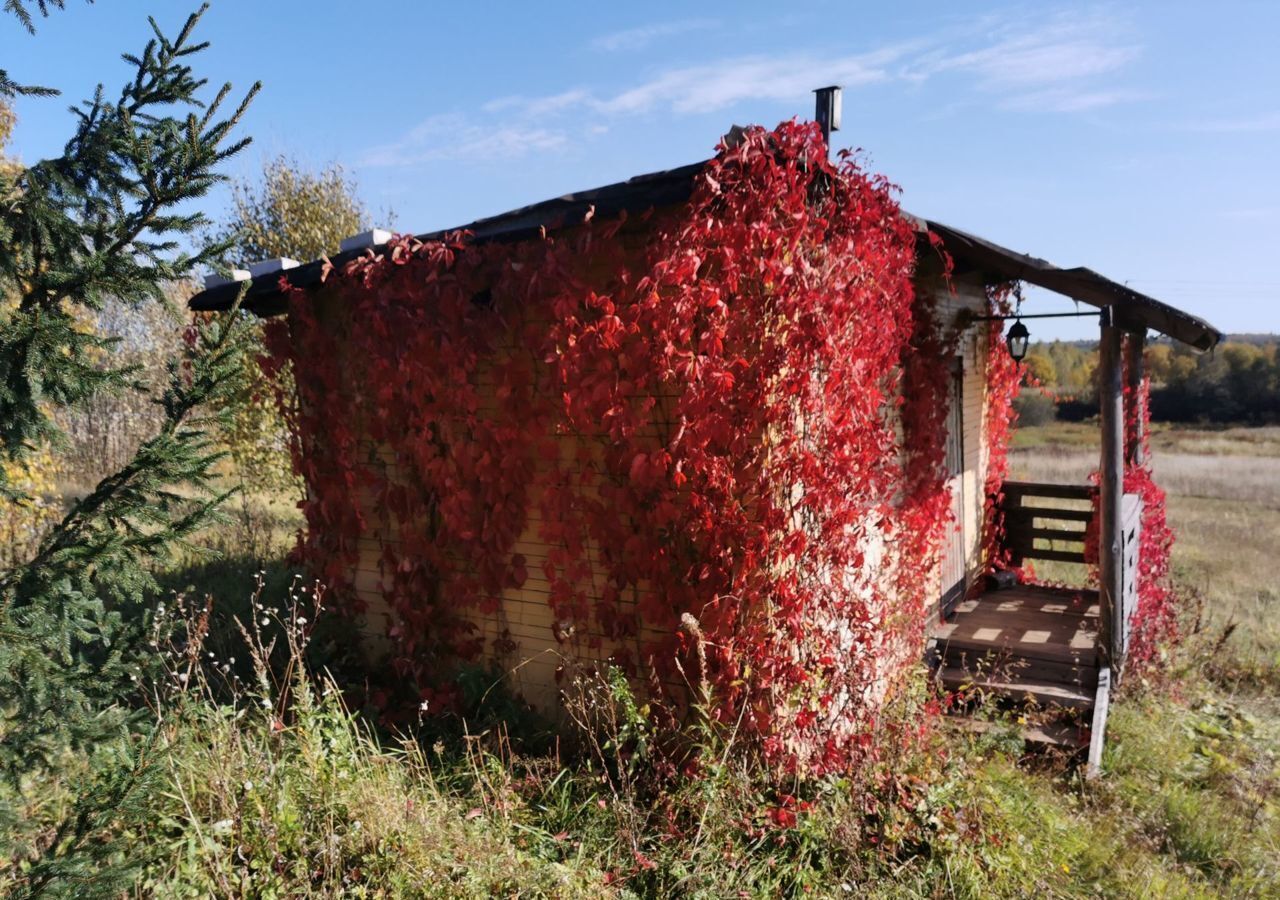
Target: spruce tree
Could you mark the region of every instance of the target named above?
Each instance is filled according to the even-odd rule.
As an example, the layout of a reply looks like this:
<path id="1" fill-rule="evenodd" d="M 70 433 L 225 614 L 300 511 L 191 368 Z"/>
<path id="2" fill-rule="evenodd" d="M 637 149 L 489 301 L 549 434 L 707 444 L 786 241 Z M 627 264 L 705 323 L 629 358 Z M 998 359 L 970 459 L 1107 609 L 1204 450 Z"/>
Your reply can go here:
<path id="1" fill-rule="evenodd" d="M 226 316 L 191 325 L 183 354 L 170 363 L 167 388 L 155 400 L 163 412 L 161 427 L 125 467 L 105 478 L 46 535 L 32 557 L 0 574 L 0 773 L 10 789 L 0 793 L 0 854 L 26 869 L 23 888 L 29 895 L 52 890 L 77 896 L 114 891 L 134 860 L 120 857 L 103 836 L 141 800 L 150 774 L 146 718 L 138 707 L 158 669 L 144 639 L 155 565 L 209 521 L 227 495 L 214 484 L 214 466 L 221 457 L 209 430 L 241 388 L 246 324 L 235 309 Z M 197 77 L 190 63 L 208 45 L 192 39 L 204 6 L 171 39 L 151 20 L 154 35 L 140 53 L 123 56 L 133 73 L 112 100 L 100 85 L 93 99 L 74 109 L 76 127 L 61 156 L 0 173 L 0 322 L 0 456 L 18 460 L 42 443 L 60 439 L 54 413 L 108 390 L 140 390 L 130 369 L 110 365 L 112 342 L 83 327 L 85 315 L 113 297 L 134 304 L 165 303 L 165 288 L 222 256 L 227 246 L 193 244 L 210 225 L 192 206 L 224 178 L 220 166 L 249 142 L 232 136 L 258 86 L 229 109 L 230 84 L 207 97 L 206 80 Z M 58 776 L 76 780 L 76 800 L 54 821 L 23 829 L 22 792 Z M 32 25 L 23 3 L 6 3 L 22 24 Z M 18 90 L 6 75 L 0 90 Z"/>

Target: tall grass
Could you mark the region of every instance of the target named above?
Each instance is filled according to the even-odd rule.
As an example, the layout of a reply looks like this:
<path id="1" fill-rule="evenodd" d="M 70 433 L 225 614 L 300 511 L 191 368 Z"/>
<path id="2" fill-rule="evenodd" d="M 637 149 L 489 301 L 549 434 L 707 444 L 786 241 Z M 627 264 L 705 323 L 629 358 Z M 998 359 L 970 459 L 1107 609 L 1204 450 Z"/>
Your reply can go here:
<path id="1" fill-rule="evenodd" d="M 494 780 L 492 758 L 473 743 L 443 765 L 444 746 L 432 750 L 410 740 L 388 741 L 346 707 L 333 680 L 308 668 L 306 649 L 317 617 L 323 614 L 322 592 L 310 592 L 296 580 L 283 604 L 266 603 L 259 582 L 251 603 L 251 617 L 238 621 L 241 654 L 250 663 L 251 678 L 238 676 L 241 660 L 209 652 L 201 639 L 175 653 L 170 694 L 158 704 L 168 788 L 157 805 L 153 825 L 138 840 L 157 861 L 138 890 L 147 896 L 486 897 L 522 893 L 549 896 L 591 895 L 590 875 L 543 851 L 534 830 L 521 832 L 521 798 L 509 779 Z M 188 632 L 204 637 L 205 612 L 195 609 Z"/>
<path id="2" fill-rule="evenodd" d="M 170 680 L 155 692 L 161 744 L 158 784 L 145 823 L 122 823 L 109 837 L 147 863 L 138 896 L 417 897 L 785 897 L 1268 896 L 1280 883 L 1280 817 L 1276 808 L 1277 776 L 1270 726 L 1187 682 L 1183 704 L 1161 694 L 1117 706 L 1104 781 L 1086 784 L 1075 770 L 1049 757 L 1025 766 L 1013 726 L 976 739 L 921 725 L 925 690 L 899 696 L 885 725 L 889 734 L 920 734 L 916 740 L 886 740 L 860 772 L 811 782 L 768 773 L 704 707 L 679 754 L 656 744 L 644 710 L 616 671 L 587 676 L 565 698 L 576 728 L 549 754 L 523 755 L 501 727 L 416 737 L 387 735 L 347 708 L 333 681 L 307 663 L 307 644 L 324 598 L 295 584 L 283 602 L 267 603 L 258 585 L 235 652 L 250 660 L 250 677 L 237 677 L 238 665 L 193 639 L 170 648 Z M 188 606 L 191 635 L 204 634 L 205 606 Z"/>

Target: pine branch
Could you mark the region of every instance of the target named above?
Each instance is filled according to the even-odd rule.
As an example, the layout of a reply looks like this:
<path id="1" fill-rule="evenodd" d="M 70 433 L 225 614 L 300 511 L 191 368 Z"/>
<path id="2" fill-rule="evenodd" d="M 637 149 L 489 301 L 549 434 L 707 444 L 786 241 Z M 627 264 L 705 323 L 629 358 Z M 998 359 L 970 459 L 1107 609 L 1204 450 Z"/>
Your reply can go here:
<path id="1" fill-rule="evenodd" d="M 33 17 L 29 8 L 30 0 L 5 0 L 4 10 L 14 15 L 20 23 L 30 34 L 34 35 L 36 30 Z M 65 0 L 35 0 L 35 4 L 42 17 L 48 18 L 50 9 L 65 10 Z M 85 0 L 92 4 L 95 0 Z"/>
<path id="2" fill-rule="evenodd" d="M 29 85 L 23 85 L 15 82 L 11 79 L 6 70 L 0 68 L 0 98 L 12 98 L 18 96 L 40 96 L 44 97 L 57 96 L 60 92 L 55 89 L 41 86 Z"/>
<path id="3" fill-rule="evenodd" d="M 0 450 L 10 457 L 20 456 L 26 447 L 58 436 L 47 406 L 71 406 L 100 391 L 124 387 L 128 372 L 101 367 L 108 348 L 101 338 L 76 329 L 72 309 L 98 310 L 107 298 L 118 297 L 133 303 L 163 302 L 163 284 L 177 282 L 224 251 L 222 246 L 205 247 L 192 254 L 176 252 L 181 237 L 195 234 L 209 224 L 204 214 L 179 211 L 226 178 L 218 167 L 249 143 L 231 137 L 261 85 L 255 84 L 229 114 L 222 113 L 232 87 L 224 84 L 207 104 L 200 95 L 207 81 L 194 75 L 189 60 L 208 45 L 191 39 L 207 4 L 187 19 L 177 37 L 170 41 L 152 19 L 153 35 L 141 54 L 124 56 L 136 70 L 111 102 L 100 85 L 92 100 L 73 110 L 78 127 L 60 157 L 39 162 L 0 186 L 0 196 L 14 199 L 0 210 L 0 241 L 16 251 L 0 256 L 0 284 L 16 295 L 19 308 L 0 324 Z"/>

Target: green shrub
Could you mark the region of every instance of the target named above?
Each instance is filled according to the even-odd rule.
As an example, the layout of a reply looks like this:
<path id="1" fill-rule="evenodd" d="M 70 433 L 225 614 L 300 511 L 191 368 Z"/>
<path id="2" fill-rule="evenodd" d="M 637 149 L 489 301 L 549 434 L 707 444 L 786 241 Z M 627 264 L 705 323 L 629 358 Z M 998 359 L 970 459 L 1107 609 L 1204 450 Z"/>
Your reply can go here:
<path id="1" fill-rule="evenodd" d="M 1056 420 L 1057 414 L 1057 406 L 1054 400 L 1037 389 L 1024 389 L 1014 401 L 1014 409 L 1017 415 L 1017 421 L 1020 426 L 1031 427 L 1048 425 Z"/>

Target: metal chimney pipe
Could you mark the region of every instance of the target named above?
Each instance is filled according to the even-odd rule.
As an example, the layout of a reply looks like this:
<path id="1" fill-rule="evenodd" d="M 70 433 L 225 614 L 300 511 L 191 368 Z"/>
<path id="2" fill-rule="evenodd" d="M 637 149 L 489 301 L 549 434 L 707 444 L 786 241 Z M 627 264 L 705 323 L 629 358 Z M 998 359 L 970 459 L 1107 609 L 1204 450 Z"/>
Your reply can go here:
<path id="1" fill-rule="evenodd" d="M 815 121 L 820 125 L 825 143 L 830 147 L 830 137 L 831 133 L 840 129 L 841 122 L 842 88 L 838 85 L 832 85 L 815 90 Z"/>

